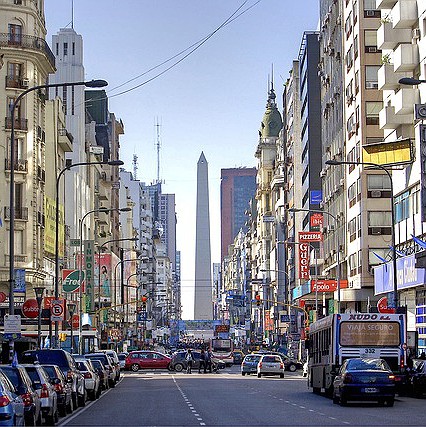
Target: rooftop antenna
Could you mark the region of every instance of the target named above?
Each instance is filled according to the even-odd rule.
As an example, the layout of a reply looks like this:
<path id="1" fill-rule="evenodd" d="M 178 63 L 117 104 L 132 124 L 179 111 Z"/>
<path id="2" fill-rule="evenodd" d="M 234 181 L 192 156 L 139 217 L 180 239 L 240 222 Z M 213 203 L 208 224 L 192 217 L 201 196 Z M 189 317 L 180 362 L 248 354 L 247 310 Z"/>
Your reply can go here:
<path id="1" fill-rule="evenodd" d="M 137 180 L 138 161 L 138 156 L 135 154 L 133 156 L 133 179 L 136 180 Z"/>
<path id="2" fill-rule="evenodd" d="M 160 138 L 160 125 L 157 117 L 156 126 L 156 138 L 157 158 L 157 183 L 161 183 L 160 176 L 160 149 L 161 145 Z"/>
<path id="3" fill-rule="evenodd" d="M 72 13 L 71 28 L 74 29 L 74 0 L 72 0 L 71 3 L 72 9 Z"/>

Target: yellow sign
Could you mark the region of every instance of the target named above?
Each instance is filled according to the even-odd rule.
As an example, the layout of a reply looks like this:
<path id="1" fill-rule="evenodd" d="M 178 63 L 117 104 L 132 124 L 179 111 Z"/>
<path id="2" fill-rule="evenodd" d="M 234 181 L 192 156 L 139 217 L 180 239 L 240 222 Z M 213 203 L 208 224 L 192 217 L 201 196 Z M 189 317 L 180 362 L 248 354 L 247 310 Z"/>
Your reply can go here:
<path id="1" fill-rule="evenodd" d="M 362 162 L 367 163 L 372 163 L 382 165 L 392 165 L 412 163 L 413 161 L 412 145 L 410 139 L 405 139 L 403 140 L 387 143 L 372 144 L 363 146 L 363 151 Z"/>
<path id="2" fill-rule="evenodd" d="M 44 247 L 45 251 L 53 255 L 55 254 L 55 244 L 56 222 L 56 204 L 54 200 L 46 196 L 44 198 L 45 228 L 44 233 Z M 64 255 L 64 209 L 62 205 L 59 205 L 59 237 L 58 254 L 61 259 Z"/>

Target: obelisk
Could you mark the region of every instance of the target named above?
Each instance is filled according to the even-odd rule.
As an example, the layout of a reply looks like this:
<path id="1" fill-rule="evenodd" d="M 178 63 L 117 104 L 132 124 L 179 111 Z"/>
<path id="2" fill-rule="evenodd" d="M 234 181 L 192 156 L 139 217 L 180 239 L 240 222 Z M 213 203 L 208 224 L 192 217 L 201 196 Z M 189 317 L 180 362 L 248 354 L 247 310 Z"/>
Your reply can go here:
<path id="1" fill-rule="evenodd" d="M 213 317 L 212 293 L 211 258 L 210 235 L 209 202 L 208 175 L 208 164 L 202 151 L 197 164 L 197 191 L 196 214 L 196 237 L 195 260 L 195 287 L 194 310 L 194 320 L 211 320 Z"/>

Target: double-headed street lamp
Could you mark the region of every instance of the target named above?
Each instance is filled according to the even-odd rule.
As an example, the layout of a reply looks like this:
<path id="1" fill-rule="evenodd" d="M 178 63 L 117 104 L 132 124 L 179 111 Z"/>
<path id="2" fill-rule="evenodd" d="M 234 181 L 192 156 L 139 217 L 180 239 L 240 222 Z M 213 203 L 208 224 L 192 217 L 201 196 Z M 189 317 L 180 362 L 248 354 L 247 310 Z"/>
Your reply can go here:
<path id="1" fill-rule="evenodd" d="M 15 113 L 16 107 L 24 96 L 31 92 L 36 90 L 63 87 L 85 86 L 92 88 L 99 88 L 107 86 L 109 84 L 104 80 L 93 80 L 87 81 L 49 84 L 39 85 L 28 88 L 16 97 L 9 107 L 11 123 L 10 154 L 10 175 L 9 198 L 9 212 L 10 216 L 9 231 L 9 314 L 14 315 L 14 296 L 13 292 L 15 285 L 15 267 L 14 263 L 15 249 L 14 235 L 15 227 L 15 190 L 14 173 L 16 160 L 15 157 Z M 11 338 L 9 348 L 9 357 L 11 361 L 14 353 L 14 342 Z"/>
<path id="2" fill-rule="evenodd" d="M 80 221 L 80 227 L 79 231 L 80 241 L 80 261 L 78 278 L 79 284 L 79 354 L 83 354 L 82 324 L 83 310 L 83 304 L 82 299 L 83 294 L 82 287 L 82 280 L 83 256 L 83 248 L 82 250 L 83 242 L 83 226 L 85 218 L 90 214 L 98 212 L 101 213 L 108 213 L 116 211 L 123 212 L 127 212 L 131 210 L 130 206 L 123 208 L 104 208 L 94 209 L 89 211 L 85 213 Z"/>
<path id="3" fill-rule="evenodd" d="M 391 242 L 393 254 L 392 260 L 393 270 L 393 304 L 396 311 L 399 303 L 398 298 L 397 273 L 396 251 L 395 234 L 395 216 L 394 199 L 393 182 L 392 177 L 388 169 L 382 165 L 370 162 L 357 162 L 334 160 L 328 160 L 324 163 L 332 166 L 341 165 L 358 165 L 371 166 L 379 169 L 384 171 L 387 175 L 389 179 L 391 192 L 391 215 L 392 223 L 391 238 Z M 414 79 L 405 78 L 398 81 L 403 84 L 416 84 L 414 83 L 402 83 L 401 80 L 412 80 L 416 80 Z M 417 80 L 420 84 L 423 81 Z"/>
<path id="4" fill-rule="evenodd" d="M 45 288 L 43 287 L 34 287 L 34 290 L 38 307 L 38 325 L 37 344 L 37 348 L 41 350 L 41 326 L 42 306 L 43 296 Z"/>
<path id="5" fill-rule="evenodd" d="M 87 162 L 81 162 L 73 164 L 69 164 L 63 169 L 59 173 L 56 178 L 56 185 L 55 226 L 55 274 L 54 291 L 56 301 L 59 297 L 59 185 L 61 176 L 67 171 L 74 167 L 84 166 L 99 165 L 121 166 L 125 163 L 120 160 L 113 160 L 111 161 Z M 58 340 L 58 336 L 59 330 L 58 321 L 55 321 L 55 347 L 57 346 Z"/>
<path id="6" fill-rule="evenodd" d="M 341 304 L 341 285 L 340 278 L 341 280 L 340 265 L 340 246 L 338 225 L 339 225 L 338 221 L 336 216 L 335 216 L 329 212 L 322 210 L 311 209 L 295 208 L 290 208 L 288 212 L 306 212 L 319 213 L 327 215 L 333 219 L 335 225 L 336 239 L 336 264 L 337 262 L 336 271 L 337 298 L 338 303 L 337 304 L 337 313 L 340 314 Z"/>

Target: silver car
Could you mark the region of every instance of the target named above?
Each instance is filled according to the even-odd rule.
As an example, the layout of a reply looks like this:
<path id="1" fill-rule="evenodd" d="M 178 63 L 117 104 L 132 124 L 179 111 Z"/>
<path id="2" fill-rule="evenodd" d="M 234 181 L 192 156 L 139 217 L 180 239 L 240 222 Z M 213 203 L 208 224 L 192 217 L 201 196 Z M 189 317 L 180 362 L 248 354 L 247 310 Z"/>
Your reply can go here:
<path id="1" fill-rule="evenodd" d="M 262 355 L 257 365 L 257 375 L 259 379 L 263 375 L 278 375 L 282 378 L 284 378 L 284 373 L 285 369 L 284 364 L 280 356 L 276 355 L 266 354 L 268 355 Z"/>
<path id="2" fill-rule="evenodd" d="M 27 372 L 32 382 L 33 387 L 39 396 L 41 401 L 41 408 L 43 416 L 47 425 L 54 425 L 59 419 L 59 414 L 57 402 L 57 394 L 52 384 L 48 375 L 42 366 L 37 364 L 24 364 L 20 366 L 23 366 Z"/>
<path id="3" fill-rule="evenodd" d="M 81 358 L 75 358 L 75 360 L 77 367 L 82 374 L 85 382 L 85 386 L 88 396 L 91 400 L 95 400 L 100 396 L 101 392 L 101 388 L 99 376 L 92 364 L 90 360 L 83 357 Z"/>

